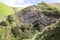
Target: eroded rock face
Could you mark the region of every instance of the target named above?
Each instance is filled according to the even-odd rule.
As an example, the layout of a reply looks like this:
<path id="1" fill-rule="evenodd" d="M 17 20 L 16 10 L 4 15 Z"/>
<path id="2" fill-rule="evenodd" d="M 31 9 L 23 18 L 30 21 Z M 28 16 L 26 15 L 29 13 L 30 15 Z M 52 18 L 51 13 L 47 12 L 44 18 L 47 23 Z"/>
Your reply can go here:
<path id="1" fill-rule="evenodd" d="M 31 6 L 29 7 L 28 7 L 24 9 L 16 14 L 18 19 L 22 22 L 27 23 L 33 23 L 31 24 L 36 25 L 38 23 L 40 23 L 44 25 L 48 25 L 51 24 L 51 19 L 49 18 L 39 11 L 41 9 L 39 9 L 35 6 Z"/>

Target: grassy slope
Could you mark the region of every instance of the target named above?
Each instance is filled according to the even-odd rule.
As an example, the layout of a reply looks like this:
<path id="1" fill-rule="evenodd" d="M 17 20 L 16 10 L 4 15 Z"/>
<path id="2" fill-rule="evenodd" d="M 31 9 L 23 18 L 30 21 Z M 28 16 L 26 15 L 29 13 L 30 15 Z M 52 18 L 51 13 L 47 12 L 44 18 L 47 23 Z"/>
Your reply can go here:
<path id="1" fill-rule="evenodd" d="M 6 16 L 12 14 L 14 14 L 14 12 L 12 8 L 8 6 L 4 5 L 6 4 L 0 3 L 0 17 Z"/>
<path id="2" fill-rule="evenodd" d="M 24 8 L 22 7 L 13 7 L 14 12 L 16 12 L 16 13 L 22 10 Z"/>
<path id="3" fill-rule="evenodd" d="M 59 11 L 60 9 L 60 5 L 56 4 L 49 4 L 49 6 L 57 8 Z"/>
<path id="4" fill-rule="evenodd" d="M 23 7 L 17 7 L 16 10 L 19 11 L 23 9 Z"/>

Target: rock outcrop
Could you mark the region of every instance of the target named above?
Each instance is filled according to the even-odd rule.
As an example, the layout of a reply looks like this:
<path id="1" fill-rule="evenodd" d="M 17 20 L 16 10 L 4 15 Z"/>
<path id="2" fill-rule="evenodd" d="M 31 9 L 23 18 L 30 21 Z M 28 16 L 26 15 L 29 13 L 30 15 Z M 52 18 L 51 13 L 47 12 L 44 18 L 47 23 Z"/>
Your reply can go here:
<path id="1" fill-rule="evenodd" d="M 40 9 L 36 8 L 38 7 L 34 5 L 32 6 L 30 6 L 22 10 L 17 13 L 16 12 L 17 17 L 19 20 L 20 21 L 26 23 L 32 23 L 33 25 L 40 24 L 40 23 L 46 26 L 50 24 L 51 24 L 52 21 L 51 18 L 50 18 L 46 16 L 41 12 L 40 13 Z"/>

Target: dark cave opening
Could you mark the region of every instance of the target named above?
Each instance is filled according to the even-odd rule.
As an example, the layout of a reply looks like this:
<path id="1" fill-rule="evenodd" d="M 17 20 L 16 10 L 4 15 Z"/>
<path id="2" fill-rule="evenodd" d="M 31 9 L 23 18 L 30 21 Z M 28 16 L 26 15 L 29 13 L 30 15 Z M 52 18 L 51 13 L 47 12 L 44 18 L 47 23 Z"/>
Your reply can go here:
<path id="1" fill-rule="evenodd" d="M 35 30 L 40 31 L 40 26 L 39 25 L 41 24 L 37 23 L 33 26 L 34 31 Z"/>
<path id="2" fill-rule="evenodd" d="M 39 25 L 39 23 L 36 23 L 34 26 L 34 28 L 38 27 Z"/>

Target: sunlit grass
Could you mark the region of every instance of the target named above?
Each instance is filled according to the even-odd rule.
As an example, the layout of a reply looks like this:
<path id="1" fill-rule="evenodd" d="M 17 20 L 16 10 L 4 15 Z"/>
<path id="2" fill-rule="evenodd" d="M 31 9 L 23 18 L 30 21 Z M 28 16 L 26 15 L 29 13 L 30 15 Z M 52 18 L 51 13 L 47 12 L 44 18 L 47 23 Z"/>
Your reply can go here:
<path id="1" fill-rule="evenodd" d="M 3 4 L 4 3 L 0 3 L 0 17 L 2 17 L 7 15 L 14 14 L 14 12 L 12 8 Z"/>
<path id="2" fill-rule="evenodd" d="M 60 6 L 56 4 L 49 4 L 49 6 L 57 8 L 59 10 L 60 10 Z"/>

